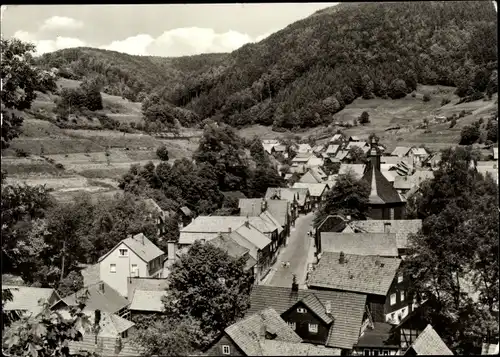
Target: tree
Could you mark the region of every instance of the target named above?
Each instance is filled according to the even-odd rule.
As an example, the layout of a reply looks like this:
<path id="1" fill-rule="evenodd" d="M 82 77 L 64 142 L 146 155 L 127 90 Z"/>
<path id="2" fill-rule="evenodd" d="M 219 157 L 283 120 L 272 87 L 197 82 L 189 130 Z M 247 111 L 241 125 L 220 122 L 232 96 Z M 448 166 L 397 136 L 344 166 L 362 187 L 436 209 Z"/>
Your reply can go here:
<path id="1" fill-rule="evenodd" d="M 83 277 L 79 271 L 72 271 L 61 281 L 58 287 L 57 291 L 61 297 L 65 297 L 80 290 L 84 287 L 84 281 Z"/>
<path id="2" fill-rule="evenodd" d="M 1 111 L 2 117 L 2 126 L 1 135 L 2 139 L 1 148 L 2 150 L 8 147 L 11 140 L 19 136 L 23 118 L 18 116 L 11 111 L 13 110 L 23 111 L 30 108 L 33 101 L 36 97 L 35 91 L 41 87 L 55 89 L 55 75 L 46 71 L 41 70 L 35 67 L 32 55 L 36 47 L 32 44 L 23 42 L 16 39 L 8 40 L 1 38 L 1 45 L 2 60 L 1 73 L 1 79 L 2 83 L 1 96 L 2 107 Z"/>
<path id="3" fill-rule="evenodd" d="M 338 214 L 345 215 L 349 215 L 355 219 L 365 219 L 368 209 L 369 185 L 364 181 L 355 179 L 353 173 L 346 173 L 348 174 L 338 176 L 335 186 L 328 192 L 325 202 L 320 207 L 314 219 L 314 224 L 316 228 L 329 215 Z"/>
<path id="4" fill-rule="evenodd" d="M 406 97 L 407 92 L 406 82 L 400 79 L 396 79 L 391 82 L 389 89 L 388 94 L 391 99 L 398 99 Z"/>
<path id="5" fill-rule="evenodd" d="M 487 135 L 487 140 L 492 141 L 490 142 L 496 143 L 498 140 L 498 122 L 492 118 L 490 118 L 488 122 L 486 127 Z"/>
<path id="6" fill-rule="evenodd" d="M 369 115 L 366 111 L 363 111 L 358 120 L 359 120 L 359 123 L 363 125 L 366 124 L 370 122 Z"/>
<path id="7" fill-rule="evenodd" d="M 470 125 L 464 127 L 461 132 L 460 145 L 471 145 L 477 141 L 480 137 L 480 130 L 478 126 L 474 125 Z"/>
<path id="8" fill-rule="evenodd" d="M 215 336 L 244 315 L 249 306 L 249 296 L 253 281 L 251 273 L 245 270 L 245 258 L 235 259 L 231 257 L 224 251 L 208 243 L 203 244 L 197 240 L 190 248 L 188 252 L 180 257 L 173 265 L 168 279 L 169 283 L 169 292 L 164 299 L 165 311 L 168 317 L 175 319 L 192 318 L 200 322 L 200 327 L 207 337 Z"/>
<path id="9" fill-rule="evenodd" d="M 366 155 L 360 147 L 354 146 L 355 147 L 351 147 L 348 151 L 348 156 L 351 163 L 358 164 L 365 163 L 367 158 Z"/>
<path id="10" fill-rule="evenodd" d="M 169 153 L 167 147 L 164 145 L 161 146 L 156 149 L 156 154 L 158 158 L 162 161 L 168 161 L 169 159 Z"/>

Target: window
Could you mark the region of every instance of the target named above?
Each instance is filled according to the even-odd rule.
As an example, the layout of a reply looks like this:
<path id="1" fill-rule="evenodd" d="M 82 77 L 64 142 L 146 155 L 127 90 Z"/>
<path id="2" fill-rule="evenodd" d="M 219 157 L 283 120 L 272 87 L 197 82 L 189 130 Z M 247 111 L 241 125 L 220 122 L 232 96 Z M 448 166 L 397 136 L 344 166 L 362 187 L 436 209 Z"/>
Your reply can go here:
<path id="1" fill-rule="evenodd" d="M 296 330 L 296 323 L 294 322 L 288 322 L 289 327 L 294 330 Z"/>
<path id="2" fill-rule="evenodd" d="M 405 291 L 401 291 L 400 294 L 400 301 L 404 301 L 405 299 Z"/>
<path id="3" fill-rule="evenodd" d="M 116 264 L 110 264 L 110 273 L 116 273 Z"/>
<path id="4" fill-rule="evenodd" d="M 391 319 L 394 320 L 395 318 L 395 313 L 391 313 Z"/>
<path id="5" fill-rule="evenodd" d="M 123 338 L 128 338 L 128 330 L 123 332 L 121 334 L 122 339 Z"/>
<path id="6" fill-rule="evenodd" d="M 222 353 L 225 355 L 229 355 L 230 353 L 230 346 L 228 345 L 223 345 L 222 348 Z"/>
<path id="7" fill-rule="evenodd" d="M 300 313 L 306 313 L 307 312 L 306 309 L 302 308 L 297 308 L 297 312 Z"/>
<path id="8" fill-rule="evenodd" d="M 318 325 L 316 324 L 309 324 L 309 329 L 308 327 L 309 332 L 313 333 L 317 333 L 318 331 Z"/>
<path id="9" fill-rule="evenodd" d="M 370 356 L 370 350 L 369 349 L 365 349 L 364 351 L 364 355 L 366 356 Z"/>
<path id="10" fill-rule="evenodd" d="M 403 281 L 403 275 L 401 274 L 399 275 L 398 276 L 398 283 L 404 282 Z"/>
<path id="11" fill-rule="evenodd" d="M 378 356 L 379 354 L 379 350 L 374 349 L 373 351 L 372 349 L 372 355 L 374 356 Z"/>
<path id="12" fill-rule="evenodd" d="M 396 294 L 394 293 L 390 295 L 390 304 L 391 306 L 396 304 Z"/>
<path id="13" fill-rule="evenodd" d="M 394 220 L 394 208 L 390 208 L 390 219 L 393 220 Z"/>
<path id="14" fill-rule="evenodd" d="M 383 350 L 382 354 L 385 355 L 383 356 L 389 355 L 389 351 L 387 350 Z"/>
<path id="15" fill-rule="evenodd" d="M 132 264 L 131 267 L 131 276 L 133 277 L 137 277 L 139 276 L 138 271 L 138 269 L 137 264 Z"/>
<path id="16" fill-rule="evenodd" d="M 119 256 L 122 257 L 127 257 L 128 255 L 128 249 L 119 249 Z"/>

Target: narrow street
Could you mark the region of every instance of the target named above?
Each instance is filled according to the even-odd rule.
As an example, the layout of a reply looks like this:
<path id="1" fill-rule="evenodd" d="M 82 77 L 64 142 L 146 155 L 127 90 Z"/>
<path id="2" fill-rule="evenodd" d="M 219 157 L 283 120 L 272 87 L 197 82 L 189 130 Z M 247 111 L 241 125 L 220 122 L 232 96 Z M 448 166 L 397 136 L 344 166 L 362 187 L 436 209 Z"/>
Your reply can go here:
<path id="1" fill-rule="evenodd" d="M 293 279 L 293 274 L 296 274 L 298 283 L 302 286 L 304 284 L 306 275 L 308 262 L 310 261 L 313 247 L 313 239 L 306 233 L 311 229 L 314 216 L 312 212 L 306 215 L 302 215 L 297 219 L 288 239 L 288 245 L 282 248 L 277 262 L 270 273 L 270 275 L 266 280 L 265 284 L 267 285 L 288 287 L 291 286 Z M 290 267 L 282 267 L 281 262 L 290 262 Z"/>

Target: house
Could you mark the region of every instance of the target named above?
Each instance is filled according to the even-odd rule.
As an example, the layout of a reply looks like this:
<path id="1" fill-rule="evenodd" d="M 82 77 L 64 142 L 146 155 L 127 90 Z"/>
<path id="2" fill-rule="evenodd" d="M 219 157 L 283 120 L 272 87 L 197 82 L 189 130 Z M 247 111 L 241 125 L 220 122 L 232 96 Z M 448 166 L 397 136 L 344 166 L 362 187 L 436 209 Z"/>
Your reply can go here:
<path id="1" fill-rule="evenodd" d="M 314 156 L 313 153 L 309 152 L 300 152 L 295 155 L 295 157 L 290 161 L 292 161 L 292 165 L 295 166 L 301 164 L 305 165 L 306 166 L 310 158 Z"/>
<path id="2" fill-rule="evenodd" d="M 298 147 L 297 152 L 300 153 L 312 153 L 313 149 L 312 149 L 311 145 L 310 145 L 306 143 L 301 143 L 303 144 L 298 144 Z"/>
<path id="3" fill-rule="evenodd" d="M 346 254 L 367 255 L 371 255 L 385 257 L 398 257 L 398 252 L 395 233 L 345 233 L 323 232 L 321 235 L 321 250 L 318 252 L 334 252 L 338 253 L 343 252 Z"/>
<path id="4" fill-rule="evenodd" d="M 310 193 L 308 188 L 303 188 L 293 187 L 288 189 L 293 192 L 294 192 L 297 198 L 297 201 L 298 211 L 305 214 L 311 211 L 311 206 Z"/>
<path id="5" fill-rule="evenodd" d="M 393 184 L 395 180 L 395 178 L 399 176 L 399 175 L 396 170 L 397 170 L 397 167 L 393 165 L 389 164 L 381 164 L 381 172 L 383 175 L 387 180 L 389 182 Z"/>
<path id="6" fill-rule="evenodd" d="M 225 329 L 223 334 L 212 343 L 205 352 L 204 355 L 215 356 L 227 355 L 230 356 L 260 356 L 264 355 L 262 352 L 261 341 L 269 340 L 286 342 L 299 343 L 303 341 L 293 330 L 279 315 L 275 310 L 268 308 L 248 316 Z"/>
<path id="7" fill-rule="evenodd" d="M 325 145 L 319 144 L 321 145 L 317 145 L 313 147 L 312 152 L 316 154 L 319 154 L 325 150 Z"/>
<path id="8" fill-rule="evenodd" d="M 129 310 L 132 317 L 136 315 L 153 314 L 161 313 L 163 310 L 163 304 L 161 300 L 166 293 L 168 286 L 168 279 L 146 278 L 132 277 L 128 279 L 128 300 L 130 301 Z"/>
<path id="9" fill-rule="evenodd" d="M 158 233 L 160 236 L 166 233 L 165 229 L 165 223 L 167 218 L 173 217 L 175 213 L 172 211 L 165 211 L 159 206 L 155 200 L 149 198 L 144 201 L 147 210 L 150 214 L 150 216 L 156 220 L 157 225 L 158 229 Z"/>
<path id="10" fill-rule="evenodd" d="M 348 142 L 360 142 L 361 140 L 361 138 L 357 136 L 351 136 L 348 138 Z"/>
<path id="11" fill-rule="evenodd" d="M 343 231 L 346 227 L 348 222 L 350 221 L 350 217 L 345 217 L 341 215 L 329 215 L 316 227 L 314 239 L 315 239 L 316 254 L 322 251 L 321 242 L 321 234 L 324 232 L 339 232 Z"/>
<path id="12" fill-rule="evenodd" d="M 193 219 L 194 214 L 193 213 L 188 207 L 184 206 L 183 206 L 179 208 L 180 222 L 181 227 L 184 227 L 191 223 L 191 222 Z"/>
<path id="13" fill-rule="evenodd" d="M 382 174 L 380 170 L 380 151 L 375 142 L 372 142 L 372 147 L 369 153 L 369 159 L 362 179 L 369 184 L 370 188 L 369 203 L 369 210 L 368 217 L 375 219 L 403 219 L 405 212 L 405 205 L 406 203 L 392 185 Z"/>
<path id="14" fill-rule="evenodd" d="M 363 176 L 366 166 L 365 164 L 350 164 L 342 163 L 339 170 L 338 174 L 340 175 L 344 175 L 350 172 L 354 175 L 356 179 L 360 180 Z"/>
<path id="15" fill-rule="evenodd" d="M 253 286 L 250 298 L 250 307 L 246 314 L 248 316 L 263 309 L 272 308 L 286 321 L 305 342 L 327 347 L 333 353 L 338 349 L 349 351 L 358 340 L 360 328 L 365 310 L 366 295 L 346 292 L 310 289 L 299 289 L 295 282 L 291 288 L 263 285 Z"/>
<path id="16" fill-rule="evenodd" d="M 122 295 L 105 282 L 98 282 L 100 283 L 85 287 L 53 304 L 50 309 L 60 311 L 68 310 L 68 307 L 77 306 L 82 298 L 85 300 L 86 309 L 94 311 L 97 310 L 117 315 L 124 318 L 130 315 L 128 308 L 130 302 Z"/>
<path id="17" fill-rule="evenodd" d="M 348 150 L 339 150 L 335 156 L 334 159 L 339 160 L 337 161 L 341 162 L 347 159 L 349 153 Z"/>
<path id="18" fill-rule="evenodd" d="M 284 237 L 288 236 L 290 232 L 291 217 L 290 204 L 287 200 L 257 199 L 240 199 L 238 204 L 240 212 L 240 216 L 257 216 L 267 211 L 272 217 L 273 223 L 278 223 L 282 229 L 282 233 Z"/>
<path id="19" fill-rule="evenodd" d="M 198 216 L 187 226 L 181 229 L 178 243 L 180 248 L 192 245 L 196 240 L 207 241 L 216 237 L 221 233 L 227 233 L 243 225 L 247 219 L 246 217 L 238 216 Z"/>
<path id="20" fill-rule="evenodd" d="M 392 156 L 403 157 L 409 157 L 413 154 L 412 149 L 413 148 L 409 147 L 397 146 L 390 155 Z"/>
<path id="21" fill-rule="evenodd" d="M 393 322 L 396 318 L 403 319 L 411 310 L 411 306 L 407 306 L 409 299 L 406 295 L 408 280 L 398 273 L 401 258 L 389 258 L 367 255 L 358 255 L 333 252 L 323 252 L 315 269 L 311 273 L 307 282 L 309 288 L 353 292 L 367 295 L 367 304 L 373 322 Z"/>
<path id="22" fill-rule="evenodd" d="M 329 157 L 333 157 L 336 155 L 340 148 L 340 145 L 338 144 L 330 144 L 327 148 L 325 152 L 325 154 L 329 156 Z"/>
<path id="23" fill-rule="evenodd" d="M 267 200 L 284 200 L 288 201 L 289 205 L 290 215 L 290 224 L 293 226 L 298 215 L 298 209 L 299 205 L 298 204 L 297 195 L 296 191 L 292 190 L 289 188 L 273 188 L 269 187 L 266 191 L 265 198 Z"/>
<path id="24" fill-rule="evenodd" d="M 55 303 L 60 300 L 60 297 L 55 289 L 49 288 L 43 288 L 12 285 L 6 285 L 2 284 L 2 292 L 5 290 L 9 290 L 12 295 L 12 301 L 6 301 L 3 305 L 2 309 L 4 312 L 8 312 L 9 320 L 15 321 L 22 317 L 32 315 L 34 316 L 42 312 L 44 303 L 51 307 Z"/>
<path id="25" fill-rule="evenodd" d="M 304 189 L 304 188 L 308 190 L 310 198 L 311 208 L 318 208 L 320 203 L 326 200 L 326 195 L 328 191 L 328 186 L 324 183 L 308 183 L 296 182 L 292 188 Z"/>
<path id="26" fill-rule="evenodd" d="M 413 158 L 413 164 L 419 166 L 423 165 L 422 164 L 426 159 L 429 155 L 425 148 L 418 148 L 412 147 L 411 152 L 411 154 Z"/>
<path id="27" fill-rule="evenodd" d="M 438 169 L 441 161 L 442 156 L 441 152 L 436 152 L 438 153 L 434 153 L 428 156 L 426 160 L 424 160 L 423 165 L 424 166 L 428 167 L 432 170 L 434 171 Z"/>
<path id="28" fill-rule="evenodd" d="M 394 180 L 393 186 L 400 194 L 405 195 L 415 186 L 420 186 L 423 181 L 434 178 L 434 172 L 430 170 L 417 170 L 413 175 L 409 176 L 396 176 Z"/>
<path id="29" fill-rule="evenodd" d="M 415 341 L 405 353 L 405 356 L 432 355 L 453 355 L 453 353 L 446 345 L 437 333 L 430 324 L 419 334 Z"/>
<path id="30" fill-rule="evenodd" d="M 327 176 L 322 169 L 318 168 L 310 168 L 304 175 L 303 174 L 299 180 L 299 182 L 304 183 L 322 183 L 327 177 Z"/>
<path id="31" fill-rule="evenodd" d="M 239 244 L 234 240 L 227 234 L 220 234 L 218 237 L 211 240 L 208 243 L 223 250 L 230 256 L 236 259 L 244 258 L 246 262 L 245 269 L 247 271 L 251 271 L 253 276 L 255 276 L 254 271 L 257 261 L 250 254 L 250 249 L 247 248 Z"/>
<path id="32" fill-rule="evenodd" d="M 141 233 L 134 236 L 130 236 L 120 242 L 106 254 L 99 258 L 100 272 L 100 279 L 108 284 L 124 296 L 127 296 L 127 278 L 132 276 L 145 277 L 162 277 L 163 263 L 165 257 L 165 253 L 149 240 L 145 235 Z"/>
<path id="33" fill-rule="evenodd" d="M 268 154 L 272 154 L 272 149 L 276 146 L 280 144 L 279 141 L 275 140 L 263 140 L 262 143 L 264 149 Z"/>
<path id="34" fill-rule="evenodd" d="M 345 139 L 344 135 L 340 133 L 336 133 L 338 134 L 333 135 L 329 142 L 332 143 L 342 143 Z"/>
<path id="35" fill-rule="evenodd" d="M 359 339 L 353 348 L 352 355 L 357 356 L 363 356 L 394 355 L 398 355 L 399 349 L 399 341 L 397 341 L 392 333 L 392 325 L 384 322 L 377 322 L 369 323 L 368 321 L 367 326 L 363 326 L 363 331 Z"/>
<path id="36" fill-rule="evenodd" d="M 279 153 L 286 154 L 286 146 L 284 145 L 279 144 L 272 147 L 271 152 L 273 154 L 277 154 Z"/>
<path id="37" fill-rule="evenodd" d="M 411 234 L 416 234 L 422 227 L 422 220 L 418 219 L 411 220 L 357 220 L 349 222 L 349 225 L 344 228 L 343 233 L 386 233 L 396 233 L 396 242 L 399 254 L 400 255 L 405 255 L 408 245 L 408 236 Z"/>

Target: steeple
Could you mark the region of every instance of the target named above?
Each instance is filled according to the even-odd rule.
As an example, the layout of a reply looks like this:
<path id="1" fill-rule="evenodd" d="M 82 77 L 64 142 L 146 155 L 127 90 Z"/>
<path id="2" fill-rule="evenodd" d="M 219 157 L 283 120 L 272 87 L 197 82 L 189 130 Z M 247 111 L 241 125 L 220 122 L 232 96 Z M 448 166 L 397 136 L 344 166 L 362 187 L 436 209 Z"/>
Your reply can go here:
<path id="1" fill-rule="evenodd" d="M 371 147 L 369 151 L 369 157 L 372 167 L 372 168 L 376 169 L 380 172 L 380 159 L 381 153 L 378 145 L 378 141 L 374 136 L 371 140 L 371 144 L 370 142 Z"/>

